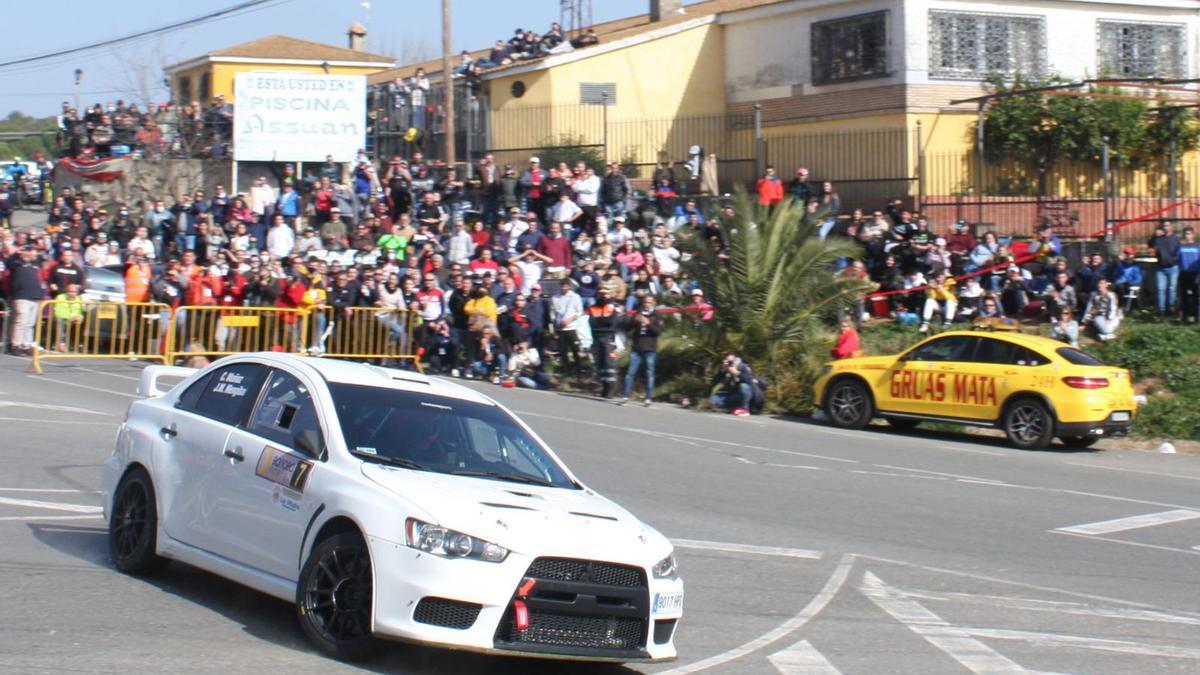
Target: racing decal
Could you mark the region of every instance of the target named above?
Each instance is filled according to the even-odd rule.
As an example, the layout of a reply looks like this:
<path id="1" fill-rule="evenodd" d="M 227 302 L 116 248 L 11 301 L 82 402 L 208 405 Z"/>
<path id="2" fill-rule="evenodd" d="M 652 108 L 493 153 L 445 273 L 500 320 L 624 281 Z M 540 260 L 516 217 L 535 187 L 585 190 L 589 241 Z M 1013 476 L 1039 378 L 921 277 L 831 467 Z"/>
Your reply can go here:
<path id="1" fill-rule="evenodd" d="M 272 501 L 276 504 L 285 509 L 293 512 L 298 511 L 301 506 L 300 501 L 302 497 L 301 493 L 294 491 L 290 489 L 277 486 L 274 491 Z"/>
<path id="2" fill-rule="evenodd" d="M 996 378 L 985 375 L 974 375 L 954 373 L 900 370 L 893 371 L 890 384 L 890 394 L 892 398 L 974 405 L 997 405 Z"/>
<path id="3" fill-rule="evenodd" d="M 284 451 L 270 446 L 265 446 L 256 467 L 256 475 L 267 480 L 300 493 L 304 491 L 313 463 L 302 459 Z"/>
<path id="4" fill-rule="evenodd" d="M 232 370 L 227 370 L 221 373 L 215 385 L 212 389 L 212 392 L 218 394 L 224 394 L 234 398 L 239 398 L 245 395 L 247 391 L 247 387 L 241 385 L 246 376 L 238 373 Z"/>

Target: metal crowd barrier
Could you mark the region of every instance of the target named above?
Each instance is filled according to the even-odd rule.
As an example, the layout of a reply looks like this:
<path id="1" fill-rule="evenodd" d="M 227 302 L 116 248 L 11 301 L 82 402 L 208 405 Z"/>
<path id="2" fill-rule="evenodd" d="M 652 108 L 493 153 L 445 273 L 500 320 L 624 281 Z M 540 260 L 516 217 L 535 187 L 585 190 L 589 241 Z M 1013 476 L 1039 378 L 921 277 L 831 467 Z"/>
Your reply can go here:
<path id="1" fill-rule="evenodd" d="M 172 318 L 172 328 L 166 354 L 167 363 L 174 363 L 181 358 L 202 357 L 219 357 L 244 352 L 267 351 L 306 353 L 311 347 L 308 313 L 304 310 L 270 307 L 181 306 L 176 309 Z"/>
<path id="2" fill-rule="evenodd" d="M 170 307 L 160 303 L 111 303 L 83 300 L 64 300 L 44 300 L 38 307 L 38 319 L 35 326 L 35 348 L 32 359 L 32 370 L 42 373 L 41 362 L 46 360 L 112 358 L 145 359 L 166 362 L 164 351 L 170 332 Z"/>
<path id="3" fill-rule="evenodd" d="M 342 309 L 327 308 L 320 314 L 315 313 L 311 319 L 313 334 L 312 353 L 334 358 L 401 361 L 420 370 L 417 333 L 421 320 L 420 314 L 406 310 L 389 310 L 372 307 L 355 307 Z"/>

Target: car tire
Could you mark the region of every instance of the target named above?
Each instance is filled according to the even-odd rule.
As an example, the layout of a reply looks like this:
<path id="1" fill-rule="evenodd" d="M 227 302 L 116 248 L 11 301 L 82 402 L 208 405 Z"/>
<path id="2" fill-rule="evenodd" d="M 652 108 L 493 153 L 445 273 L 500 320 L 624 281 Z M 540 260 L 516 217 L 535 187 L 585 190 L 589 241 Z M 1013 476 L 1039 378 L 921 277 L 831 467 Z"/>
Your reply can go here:
<path id="1" fill-rule="evenodd" d="M 1047 406 L 1042 402 L 1033 398 L 1020 398 L 1006 406 L 1002 420 L 1002 427 L 1010 443 L 1017 448 L 1038 450 L 1048 447 L 1054 436 L 1054 419 Z"/>
<path id="2" fill-rule="evenodd" d="M 297 616 L 303 632 L 322 652 L 339 660 L 356 661 L 366 659 L 373 653 L 377 642 L 371 633 L 371 615 L 373 599 L 373 581 L 369 552 L 363 537 L 356 532 L 343 532 L 324 539 L 315 546 L 302 569 L 296 591 Z"/>
<path id="3" fill-rule="evenodd" d="M 870 393 L 861 381 L 854 379 L 842 379 L 834 382 L 830 387 L 825 399 L 825 413 L 829 421 L 833 426 L 850 429 L 864 429 L 873 417 L 873 408 Z"/>
<path id="4" fill-rule="evenodd" d="M 900 431 L 910 431 L 916 428 L 920 424 L 920 420 L 905 418 L 892 418 L 890 417 L 885 419 L 890 426 Z"/>
<path id="5" fill-rule="evenodd" d="M 1091 447 L 1100 440 L 1099 437 L 1083 436 L 1065 436 L 1059 438 L 1063 445 L 1069 448 L 1081 449 Z"/>
<path id="6" fill-rule="evenodd" d="M 156 554 L 157 520 L 156 498 L 152 482 L 147 472 L 141 468 L 134 468 L 123 477 L 114 493 L 109 523 L 109 545 L 113 562 L 121 572 L 138 575 L 152 575 L 162 570 L 169 561 Z"/>

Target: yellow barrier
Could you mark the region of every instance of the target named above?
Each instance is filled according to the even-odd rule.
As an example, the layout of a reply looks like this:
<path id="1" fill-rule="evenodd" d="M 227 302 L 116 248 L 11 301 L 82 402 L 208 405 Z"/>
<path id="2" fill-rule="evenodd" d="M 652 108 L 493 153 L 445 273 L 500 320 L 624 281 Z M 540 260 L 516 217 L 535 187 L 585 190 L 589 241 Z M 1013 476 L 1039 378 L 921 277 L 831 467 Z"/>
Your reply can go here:
<path id="1" fill-rule="evenodd" d="M 313 353 L 335 358 L 358 359 L 404 360 L 420 370 L 418 347 L 416 332 L 421 322 L 420 314 L 405 310 L 389 310 L 372 307 L 354 307 L 341 309 L 328 308 L 321 314 L 314 313 L 310 321 L 313 326 Z"/>
<path id="2" fill-rule="evenodd" d="M 172 327 L 166 355 L 167 363 L 175 363 L 179 358 L 202 357 L 219 357 L 243 352 L 272 351 L 303 353 L 309 348 L 308 317 L 306 312 L 294 309 L 270 307 L 182 306 L 175 310 L 171 321 Z"/>
<path id="3" fill-rule="evenodd" d="M 170 332 L 170 307 L 160 303 L 111 303 L 79 300 L 47 300 L 40 303 L 35 331 L 35 345 L 31 367 L 35 372 L 42 373 L 41 362 L 48 359 L 118 358 L 145 359 L 165 362 L 164 347 Z"/>

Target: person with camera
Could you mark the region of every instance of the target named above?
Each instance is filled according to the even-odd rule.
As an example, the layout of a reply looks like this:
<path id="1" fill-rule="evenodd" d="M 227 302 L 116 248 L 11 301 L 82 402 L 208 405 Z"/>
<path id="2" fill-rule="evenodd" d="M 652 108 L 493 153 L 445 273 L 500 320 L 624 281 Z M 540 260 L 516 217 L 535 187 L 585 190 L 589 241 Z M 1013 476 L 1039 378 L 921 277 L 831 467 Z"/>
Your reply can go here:
<path id="1" fill-rule="evenodd" d="M 655 381 L 655 370 L 658 339 L 663 327 L 662 317 L 656 311 L 656 298 L 648 294 L 642 296 L 640 305 L 632 314 L 625 317 L 622 323 L 630 333 L 631 343 L 630 358 L 625 379 L 623 397 L 619 400 L 618 405 L 624 405 L 631 398 L 636 378 L 643 364 L 645 365 L 646 388 L 643 405 L 649 407 L 652 403 Z M 607 287 L 601 287 L 607 292 Z"/>
<path id="2" fill-rule="evenodd" d="M 710 397 L 710 403 L 715 407 L 727 411 L 736 416 L 743 417 L 751 415 L 751 407 L 763 403 L 763 393 L 754 376 L 750 366 L 734 354 L 730 353 L 725 356 L 720 367 L 712 380 L 713 384 L 719 384 L 720 388 Z"/>

